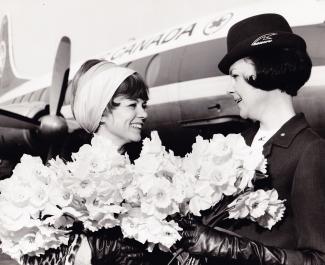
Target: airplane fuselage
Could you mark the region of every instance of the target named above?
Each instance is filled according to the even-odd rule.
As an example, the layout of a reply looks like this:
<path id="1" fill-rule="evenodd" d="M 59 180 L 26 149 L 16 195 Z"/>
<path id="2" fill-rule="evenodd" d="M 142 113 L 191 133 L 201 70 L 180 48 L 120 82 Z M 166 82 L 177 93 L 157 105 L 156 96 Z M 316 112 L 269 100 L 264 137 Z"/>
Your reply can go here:
<path id="1" fill-rule="evenodd" d="M 313 62 L 312 76 L 293 101 L 297 112 L 303 111 L 312 125 L 321 135 L 325 136 L 325 74 L 325 50 L 323 46 L 325 42 L 325 23 L 324 2 L 318 1 L 306 2 L 297 10 L 291 7 L 293 2 L 283 3 L 279 6 L 275 5 L 250 7 L 237 10 L 221 12 L 215 15 L 193 21 L 167 30 L 149 37 L 133 41 L 94 58 L 104 58 L 115 63 L 132 68 L 138 72 L 144 77 L 150 88 L 150 98 L 148 106 L 149 117 L 146 123 L 146 130 L 158 129 L 167 146 L 179 146 L 180 153 L 187 151 L 183 146 L 190 146 L 195 136 L 199 133 L 204 134 L 238 132 L 247 126 L 246 122 L 240 119 L 238 109 L 232 98 L 226 93 L 229 89 L 229 77 L 222 74 L 218 69 L 217 64 L 226 52 L 226 37 L 229 27 L 241 19 L 258 13 L 273 12 L 279 13 L 285 16 L 293 28 L 294 32 L 300 35 L 306 40 L 309 53 Z M 28 102 L 47 102 L 50 76 L 46 76 L 41 79 L 29 81 L 2 95 L 0 102 L 2 108 L 19 112 L 18 106 L 25 102 L 28 113 Z M 70 108 L 70 94 L 68 90 L 61 113 L 70 120 L 72 116 Z M 73 66 L 70 72 L 72 77 L 81 63 Z M 28 115 L 36 115 L 32 112 Z"/>

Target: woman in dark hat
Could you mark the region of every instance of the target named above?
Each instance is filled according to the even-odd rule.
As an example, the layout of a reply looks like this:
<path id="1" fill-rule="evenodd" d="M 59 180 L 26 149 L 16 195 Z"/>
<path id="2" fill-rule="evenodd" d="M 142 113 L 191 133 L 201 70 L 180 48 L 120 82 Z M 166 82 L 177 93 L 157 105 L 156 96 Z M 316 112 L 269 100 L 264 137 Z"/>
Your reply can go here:
<path id="1" fill-rule="evenodd" d="M 268 163 L 268 172 L 269 178 L 255 181 L 255 187 L 269 189 L 274 188 L 278 191 L 280 199 L 285 199 L 286 212 L 282 220 L 275 225 L 271 230 L 262 229 L 252 222 L 229 220 L 216 224 L 229 230 L 221 230 L 216 227 L 187 223 L 184 227 L 183 238 L 180 245 L 191 254 L 208 260 L 208 264 L 285 264 L 290 265 L 325 264 L 325 142 L 311 129 L 302 113 L 296 114 L 293 107 L 292 98 L 310 77 L 312 63 L 307 53 L 305 41 L 299 36 L 293 33 L 288 23 L 282 16 L 275 14 L 262 14 L 242 20 L 230 28 L 227 38 L 228 52 L 219 64 L 219 69 L 224 73 L 230 75 L 233 83 L 232 92 L 240 111 L 240 116 L 256 121 L 254 126 L 244 133 L 247 144 L 262 148 Z M 213 213 L 207 217 L 211 219 Z"/>

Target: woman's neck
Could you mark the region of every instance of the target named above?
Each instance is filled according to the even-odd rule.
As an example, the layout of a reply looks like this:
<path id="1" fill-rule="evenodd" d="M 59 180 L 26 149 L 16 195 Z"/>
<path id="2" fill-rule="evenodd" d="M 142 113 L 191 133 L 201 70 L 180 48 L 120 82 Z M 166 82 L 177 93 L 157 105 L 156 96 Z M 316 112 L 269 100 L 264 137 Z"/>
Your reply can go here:
<path id="1" fill-rule="evenodd" d="M 110 133 L 105 130 L 101 130 L 99 127 L 99 130 L 94 134 L 106 139 L 110 142 L 115 145 L 119 153 L 123 154 L 125 151 L 124 144 L 121 143 L 118 138 L 114 136 L 114 135 Z"/>
<path id="2" fill-rule="evenodd" d="M 294 116 L 295 116 L 295 112 L 293 107 L 292 96 L 289 95 L 278 90 L 273 90 L 272 96 L 268 102 L 266 102 L 265 107 L 259 120 L 261 129 L 267 131 L 277 130 L 280 128 L 289 120 Z"/>

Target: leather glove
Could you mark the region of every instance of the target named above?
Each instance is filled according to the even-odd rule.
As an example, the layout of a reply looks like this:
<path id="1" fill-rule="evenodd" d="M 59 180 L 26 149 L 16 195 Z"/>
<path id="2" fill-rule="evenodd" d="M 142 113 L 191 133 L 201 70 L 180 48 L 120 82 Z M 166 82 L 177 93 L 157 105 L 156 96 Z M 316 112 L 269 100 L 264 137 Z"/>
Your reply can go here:
<path id="1" fill-rule="evenodd" d="M 267 247 L 259 243 L 237 236 L 230 232 L 229 233 L 224 230 L 219 230 L 196 224 L 185 228 L 182 235 L 182 239 L 180 243 L 185 250 L 194 255 L 209 257 L 213 257 L 224 258 L 228 260 L 235 260 L 240 263 L 258 264 L 271 265 L 287 264 L 287 256 L 285 251 L 281 249 L 273 247 Z"/>
<path id="2" fill-rule="evenodd" d="M 126 238 L 121 238 L 123 239 L 118 240 L 118 247 L 120 248 L 116 257 L 116 264 L 129 265 L 135 265 L 133 264 L 142 265 L 147 264 L 147 252 L 145 249 L 144 245 L 139 242 L 135 240 Z"/>
<path id="3" fill-rule="evenodd" d="M 92 234 L 88 235 L 88 239 L 89 243 L 92 253 L 92 265 L 122 264 L 123 265 L 146 264 L 146 251 L 144 245 L 134 240 L 126 238 L 122 238 L 122 235 L 117 236 L 113 235 L 102 230 Z"/>

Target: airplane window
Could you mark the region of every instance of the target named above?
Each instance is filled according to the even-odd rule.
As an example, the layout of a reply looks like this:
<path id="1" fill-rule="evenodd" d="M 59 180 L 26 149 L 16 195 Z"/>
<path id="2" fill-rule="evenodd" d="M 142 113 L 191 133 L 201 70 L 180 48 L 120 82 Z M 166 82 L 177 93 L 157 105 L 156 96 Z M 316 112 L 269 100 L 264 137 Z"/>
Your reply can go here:
<path id="1" fill-rule="evenodd" d="M 145 75 L 146 67 L 151 57 L 151 56 L 143 58 L 125 64 L 125 66 L 130 68 L 138 72 L 141 76 L 145 78 Z"/>
<path id="2" fill-rule="evenodd" d="M 219 39 L 211 41 L 173 49 L 161 53 L 136 60 L 125 65 L 139 72 L 143 76 L 144 76 L 149 87 L 160 86 L 178 82 L 187 81 L 200 78 L 213 77 L 211 76 L 221 75 L 217 67 L 218 60 L 217 55 L 222 54 L 218 47 L 225 50 L 224 41 Z M 223 44 L 220 47 L 219 43 Z"/>
<path id="3" fill-rule="evenodd" d="M 174 49 L 170 50 L 155 55 L 142 58 L 125 64 L 125 66 L 129 67 L 137 71 L 140 75 L 144 77 L 149 87 L 158 86 L 164 85 L 172 83 L 179 82 L 179 68 L 181 61 L 182 56 L 184 49 L 184 47 Z"/>
<path id="4" fill-rule="evenodd" d="M 182 66 L 180 70 L 180 81 L 186 81 L 223 75 L 218 68 L 218 63 L 226 53 L 226 41 L 223 37 L 223 39 L 216 39 L 208 41 L 201 43 L 190 45 L 186 47 L 182 60 Z"/>
<path id="5" fill-rule="evenodd" d="M 159 54 L 158 54 L 154 56 L 153 56 L 150 61 L 146 69 L 145 78 L 148 85 L 150 87 L 154 86 L 156 81 L 159 74 L 161 62 L 161 58 Z"/>

